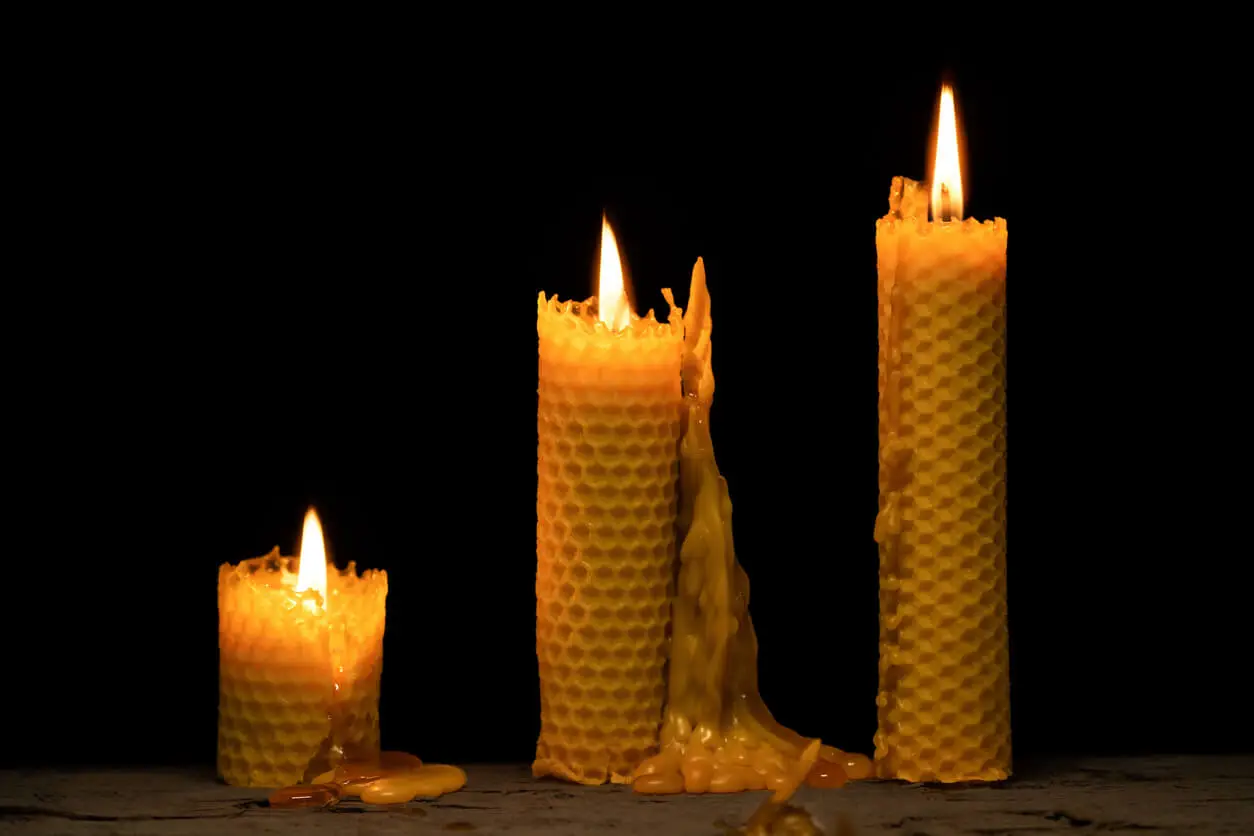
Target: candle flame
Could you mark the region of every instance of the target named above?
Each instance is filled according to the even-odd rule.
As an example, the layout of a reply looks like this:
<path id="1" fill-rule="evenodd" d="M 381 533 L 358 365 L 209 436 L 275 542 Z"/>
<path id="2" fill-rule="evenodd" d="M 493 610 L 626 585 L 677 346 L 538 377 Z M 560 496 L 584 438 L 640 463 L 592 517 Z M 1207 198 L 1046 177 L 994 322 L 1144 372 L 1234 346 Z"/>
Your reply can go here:
<path id="1" fill-rule="evenodd" d="M 299 555 L 299 568 L 296 587 L 296 592 L 302 592 L 308 589 L 316 590 L 322 598 L 325 606 L 327 591 L 327 559 L 324 539 L 319 517 L 312 506 L 307 512 L 304 520 Z"/>
<path id="2" fill-rule="evenodd" d="M 603 214 L 598 285 L 599 320 L 611 329 L 616 331 L 627 327 L 631 320 L 630 304 L 626 292 L 622 262 L 615 237 L 607 220 Z"/>
<path id="3" fill-rule="evenodd" d="M 933 221 L 960 221 L 963 217 L 964 202 L 959 153 L 958 135 L 953 91 L 949 85 L 944 85 L 941 91 L 937 138 L 931 185 L 931 208 Z"/>

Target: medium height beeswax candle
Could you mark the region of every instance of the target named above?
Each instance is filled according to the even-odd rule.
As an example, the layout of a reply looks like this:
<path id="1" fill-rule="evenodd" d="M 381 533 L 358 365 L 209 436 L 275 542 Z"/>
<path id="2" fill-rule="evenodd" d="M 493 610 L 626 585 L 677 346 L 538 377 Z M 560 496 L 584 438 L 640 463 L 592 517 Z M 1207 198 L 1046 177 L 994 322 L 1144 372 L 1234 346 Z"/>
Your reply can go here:
<path id="1" fill-rule="evenodd" d="M 278 787 L 305 782 L 340 763 L 346 757 L 369 759 L 379 754 L 378 707 L 387 587 L 387 573 L 371 570 L 358 575 L 352 561 L 345 570 L 328 572 L 320 524 L 312 508 L 306 517 L 299 560 L 281 557 L 277 548 L 267 556 L 220 566 L 218 585 L 220 668 L 220 693 L 217 767 L 220 778 L 235 786 Z"/>
<path id="2" fill-rule="evenodd" d="M 875 759 L 879 776 L 917 782 L 988 781 L 1006 779 L 1012 769 L 1006 598 L 1004 330 L 1007 222 L 964 220 L 952 91 L 943 90 L 931 203 L 934 222 L 928 222 L 928 195 L 919 183 L 894 177 L 888 215 L 876 223 L 878 257 L 880 509 L 874 530 L 880 553 L 880 685 Z"/>
<path id="3" fill-rule="evenodd" d="M 541 700 L 541 728 L 532 772 L 586 784 L 630 781 L 633 767 L 656 750 L 665 694 L 665 666 L 676 550 L 675 534 L 681 389 L 682 324 L 675 309 L 667 323 L 633 315 L 627 304 L 617 247 L 608 224 L 603 221 L 599 297 L 578 303 L 538 298 L 539 372 L 537 530 L 537 639 Z"/>

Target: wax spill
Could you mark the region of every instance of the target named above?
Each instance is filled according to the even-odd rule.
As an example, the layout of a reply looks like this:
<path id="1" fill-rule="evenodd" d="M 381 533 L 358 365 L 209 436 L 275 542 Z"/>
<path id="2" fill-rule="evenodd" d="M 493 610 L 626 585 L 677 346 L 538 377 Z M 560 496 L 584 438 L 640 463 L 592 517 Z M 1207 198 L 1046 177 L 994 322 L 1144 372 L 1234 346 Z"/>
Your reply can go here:
<path id="1" fill-rule="evenodd" d="M 466 783 L 466 773 L 456 766 L 437 764 L 426 765 L 416 756 L 403 752 L 382 752 L 377 757 L 345 761 L 335 769 L 317 776 L 312 785 L 288 787 L 277 791 L 271 796 L 271 806 L 290 808 L 331 806 L 343 798 L 358 798 L 366 804 L 389 805 L 404 804 L 416 798 L 435 798 L 461 789 Z M 335 800 L 327 801 L 328 792 Z"/>
<path id="2" fill-rule="evenodd" d="M 405 803 L 417 797 L 432 798 L 461 789 L 467 780 L 464 771 L 454 766 L 442 765 L 428 765 L 406 772 L 399 772 L 366 785 L 361 792 L 362 802 L 377 804 Z"/>
<path id="3" fill-rule="evenodd" d="M 406 752 L 398 751 L 385 751 L 380 753 L 378 763 L 384 770 L 394 770 L 415 769 L 423 766 L 423 761 L 416 756 Z"/>
<path id="4" fill-rule="evenodd" d="M 676 772 L 662 772 L 654 774 L 641 776 L 632 783 L 635 791 L 644 794 L 671 794 L 682 793 L 686 787 L 683 776 Z"/>
<path id="5" fill-rule="evenodd" d="M 841 753 L 842 757 L 835 761 L 845 772 L 849 780 L 855 781 L 868 779 L 874 776 L 874 766 L 872 760 L 867 756 L 857 753 Z"/>
<path id="6" fill-rule="evenodd" d="M 360 798 L 364 803 L 380 805 L 399 804 L 407 803 L 419 795 L 418 789 L 412 786 L 403 778 L 381 778 L 363 787 L 360 792 Z"/>
<path id="7" fill-rule="evenodd" d="M 336 783 L 345 786 L 368 784 L 386 776 L 389 772 L 380 763 L 372 761 L 348 761 L 341 765 L 334 771 L 332 780 Z"/>
<path id="8" fill-rule="evenodd" d="M 822 760 L 814 779 L 826 786 L 838 786 L 855 774 L 865 777 L 867 757 L 849 754 L 801 736 L 776 722 L 760 696 L 757 679 L 757 642 L 749 612 L 749 578 L 736 558 L 732 535 L 730 494 L 715 458 L 709 422 L 715 386 L 712 365 L 710 300 L 703 261 L 699 259 L 693 271 L 687 311 L 684 315 L 683 408 L 680 454 L 677 536 L 680 546 L 677 588 L 672 600 L 672 634 L 667 701 L 657 753 L 640 763 L 632 774 L 633 788 L 640 793 L 680 792 L 713 793 L 770 790 L 775 806 L 785 803 Z"/>
<path id="9" fill-rule="evenodd" d="M 287 787 L 275 791 L 268 797 L 268 803 L 271 808 L 284 809 L 300 809 L 332 807 L 339 802 L 342 796 L 340 789 L 332 784 L 314 784 L 312 785 Z"/>
<path id="10" fill-rule="evenodd" d="M 840 765 L 823 761 L 819 761 L 811 768 L 806 777 L 806 784 L 815 788 L 839 788 L 849 781 L 848 775 Z"/>

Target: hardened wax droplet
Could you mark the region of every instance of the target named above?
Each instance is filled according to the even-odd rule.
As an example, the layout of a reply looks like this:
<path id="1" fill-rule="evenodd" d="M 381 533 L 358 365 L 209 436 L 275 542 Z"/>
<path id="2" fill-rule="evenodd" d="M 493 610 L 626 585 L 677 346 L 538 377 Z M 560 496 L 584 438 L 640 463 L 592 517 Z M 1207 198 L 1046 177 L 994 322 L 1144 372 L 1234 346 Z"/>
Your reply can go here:
<path id="1" fill-rule="evenodd" d="M 825 761 L 819 760 L 812 767 L 806 777 L 806 784 L 811 787 L 818 788 L 838 788 L 843 786 L 849 779 L 847 774 L 841 765 Z"/>
<path id="2" fill-rule="evenodd" d="M 269 796 L 268 803 L 271 808 L 288 809 L 311 808 L 324 808 L 333 806 L 338 803 L 341 797 L 339 788 L 333 785 L 324 784 L 285 787 L 275 791 Z"/>

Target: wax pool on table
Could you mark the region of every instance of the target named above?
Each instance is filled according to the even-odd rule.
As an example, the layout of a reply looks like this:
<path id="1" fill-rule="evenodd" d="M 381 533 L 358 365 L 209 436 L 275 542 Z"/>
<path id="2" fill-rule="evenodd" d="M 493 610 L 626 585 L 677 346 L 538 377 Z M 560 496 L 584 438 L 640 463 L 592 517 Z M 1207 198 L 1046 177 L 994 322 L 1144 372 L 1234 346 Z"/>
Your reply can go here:
<path id="1" fill-rule="evenodd" d="M 880 512 L 874 530 L 880 553 L 881 648 L 876 759 L 879 776 L 916 782 L 1000 780 L 1011 774 L 1011 741 L 1005 563 L 1005 446 L 1004 329 L 1007 226 L 1003 219 L 981 222 L 964 219 L 953 91 L 944 88 L 931 193 L 932 222 L 928 222 L 928 192 L 919 182 L 893 178 L 889 214 L 878 222 Z"/>

